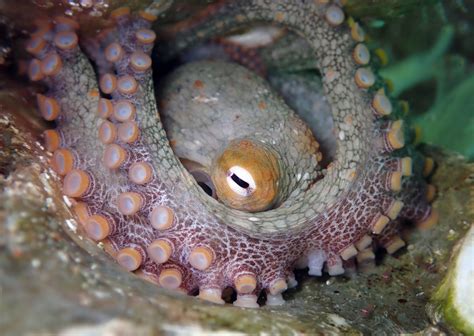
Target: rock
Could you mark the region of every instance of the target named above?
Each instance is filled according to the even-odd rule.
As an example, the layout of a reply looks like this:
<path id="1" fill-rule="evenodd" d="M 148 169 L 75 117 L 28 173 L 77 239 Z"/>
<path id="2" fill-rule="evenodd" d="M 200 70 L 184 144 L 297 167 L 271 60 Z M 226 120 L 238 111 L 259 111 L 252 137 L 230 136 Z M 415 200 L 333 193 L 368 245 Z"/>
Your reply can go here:
<path id="1" fill-rule="evenodd" d="M 468 335 L 474 334 L 474 238 L 474 223 L 471 228 L 465 236 L 454 248 L 450 269 L 433 297 L 436 311 L 441 313 L 444 320 L 457 330 Z"/>

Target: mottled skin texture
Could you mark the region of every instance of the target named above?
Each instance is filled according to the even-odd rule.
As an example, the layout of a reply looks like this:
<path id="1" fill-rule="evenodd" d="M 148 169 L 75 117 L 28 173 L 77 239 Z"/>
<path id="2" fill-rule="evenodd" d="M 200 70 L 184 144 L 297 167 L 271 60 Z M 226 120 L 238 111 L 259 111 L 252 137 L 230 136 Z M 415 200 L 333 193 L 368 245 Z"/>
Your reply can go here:
<path id="1" fill-rule="evenodd" d="M 137 43 L 134 33 L 138 28 L 149 27 L 150 23 L 140 17 L 120 16 L 116 19 L 117 30 L 110 33 L 98 44 L 91 57 L 98 61 L 99 73 L 113 71 L 117 77 L 130 74 L 138 81 L 138 90 L 132 94 L 124 94 L 115 89 L 109 97 L 115 103 L 120 99 L 126 99 L 134 104 L 137 112 L 135 118 L 140 130 L 140 138 L 131 145 L 115 141 L 128 151 L 129 155 L 125 163 L 118 169 L 111 170 L 104 167 L 101 159 L 104 147 L 97 139 L 97 129 L 101 121 L 96 115 L 98 100 L 96 78 L 90 63 L 78 47 L 66 52 L 50 45 L 35 57 L 42 59 L 47 50 L 56 50 L 64 63 L 59 73 L 46 78 L 47 95 L 56 98 L 61 107 L 61 115 L 57 121 L 57 127 L 63 135 L 61 146 L 74 150 L 76 157 L 75 167 L 86 171 L 93 181 L 86 192 L 76 199 L 88 205 L 89 214 L 106 213 L 115 221 L 115 228 L 105 241 L 117 251 L 132 246 L 142 257 L 141 271 L 159 283 L 164 269 L 175 269 L 183 276 L 178 286 L 187 293 L 199 288 L 201 297 L 217 302 L 224 287 L 234 287 L 238 275 L 247 274 L 256 278 L 256 286 L 250 292 L 238 293 L 238 301 L 246 298 L 254 302 L 261 289 L 267 290 L 269 302 L 281 303 L 281 292 L 287 288 L 278 281 L 289 279 L 296 260 L 309 256 L 310 274 L 320 274 L 324 261 L 330 274 L 334 275 L 343 273 L 341 254 L 345 260 L 358 254 L 353 245 L 372 232 L 383 214 L 398 217 L 393 205 L 404 204 L 398 218 L 419 221 L 425 220 L 431 212 L 428 202 L 424 199 L 425 187 L 419 168 L 415 164 L 412 177 L 403 177 L 403 190 L 395 194 L 390 185 L 393 173 L 402 171 L 402 164 L 388 138 L 392 125 L 388 118 L 378 119 L 371 104 L 375 91 L 358 88 L 353 78 L 358 67 L 351 56 L 355 44 L 345 23 L 333 26 L 324 17 L 329 5 L 318 5 L 313 2 L 248 0 L 230 3 L 217 7 L 212 18 L 176 35 L 178 49 L 190 44 L 198 38 L 210 36 L 253 21 L 272 22 L 286 26 L 304 36 L 313 49 L 322 76 L 324 92 L 331 107 L 337 141 L 337 151 L 323 178 L 287 206 L 252 214 L 230 209 L 206 195 L 180 163 L 171 148 L 160 120 L 155 100 L 151 70 L 136 71 L 129 64 L 130 54 L 137 49 L 150 53 L 150 47 Z M 141 195 L 144 203 L 140 211 L 131 216 L 121 215 L 117 208 L 117 196 L 123 191 L 135 191 Z M 127 180 L 127 171 L 131 162 L 148 162 L 153 168 L 153 180 L 143 185 L 137 185 Z M 157 230 L 150 225 L 148 215 L 155 205 L 163 205 L 171 209 L 174 215 L 172 226 L 165 230 Z M 147 256 L 146 248 L 156 239 L 166 240 L 173 248 L 168 261 L 159 265 Z M 206 247 L 213 255 L 211 264 L 203 271 L 191 266 L 188 259 L 196 247 Z M 126 53 L 112 68 L 100 54 L 111 41 L 118 41 Z M 396 233 L 397 221 L 392 221 L 376 239 L 389 243 Z M 207 289 L 213 289 L 215 295 L 209 295 Z M 109 118 L 116 125 L 120 122 Z"/>

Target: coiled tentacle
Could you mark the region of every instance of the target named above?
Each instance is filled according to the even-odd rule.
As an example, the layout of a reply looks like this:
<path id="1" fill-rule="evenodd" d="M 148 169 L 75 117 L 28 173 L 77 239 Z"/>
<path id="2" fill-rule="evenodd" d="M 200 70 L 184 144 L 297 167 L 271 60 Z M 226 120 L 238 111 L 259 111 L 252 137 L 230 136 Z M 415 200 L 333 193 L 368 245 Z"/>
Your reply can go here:
<path id="1" fill-rule="evenodd" d="M 248 0 L 224 4 L 215 11 L 216 16 L 177 36 L 180 47 L 190 44 L 196 36 L 206 36 L 254 21 L 272 22 L 290 27 L 305 37 L 313 48 L 323 79 L 324 90 L 331 106 L 337 139 L 337 152 L 323 179 L 318 181 L 293 204 L 253 214 L 227 208 L 204 193 L 174 155 L 160 121 L 154 95 L 150 53 L 156 36 L 149 26 L 155 18 L 148 14 L 131 15 L 129 9 L 118 9 L 111 14 L 116 26 L 99 41 L 93 55 L 100 77 L 97 81 L 93 69 L 78 45 L 77 24 L 69 19 L 56 18 L 53 26 L 41 27 L 28 44 L 26 49 L 36 57 L 30 62 L 29 72 L 31 80 L 44 82 L 48 88 L 47 94 L 38 96 L 39 110 L 46 119 L 56 121 L 57 129 L 45 131 L 46 148 L 53 152 L 52 166 L 63 178 L 63 192 L 76 201 L 74 207 L 85 230 L 93 240 L 104 242 L 120 264 L 129 271 L 139 271 L 160 286 L 190 293 L 199 288 L 199 297 L 217 303 L 223 303 L 221 296 L 223 288 L 232 287 L 237 291 L 237 306 L 256 307 L 258 294 L 263 290 L 267 293 L 267 304 L 282 304 L 281 294 L 293 281 L 292 269 L 296 266 L 308 266 L 310 274 L 321 275 L 324 264 L 330 275 L 343 274 L 345 262 L 356 257 L 361 261 L 373 259 L 370 248 L 374 236 L 392 253 L 401 243 L 394 240 L 398 220 L 404 218 L 430 225 L 436 217 L 425 196 L 427 190 L 418 167 L 412 164 L 412 159 L 399 151 L 405 144 L 403 122 L 392 117 L 396 110 L 368 66 L 370 55 L 362 43 L 365 35 L 357 24 L 345 28 L 343 10 L 335 5 L 309 2 Z"/>

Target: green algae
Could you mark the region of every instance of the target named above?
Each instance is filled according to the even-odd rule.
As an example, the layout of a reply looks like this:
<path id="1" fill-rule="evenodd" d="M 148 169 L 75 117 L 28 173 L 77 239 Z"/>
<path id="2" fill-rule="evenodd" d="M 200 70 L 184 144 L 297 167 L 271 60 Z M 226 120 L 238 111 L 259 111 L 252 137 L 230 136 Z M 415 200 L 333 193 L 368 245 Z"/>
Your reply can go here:
<path id="1" fill-rule="evenodd" d="M 474 91 L 474 76 L 466 79 L 457 85 L 445 96 L 428 112 L 414 119 L 415 123 L 421 126 L 423 134 L 423 140 L 427 142 L 442 145 L 447 148 L 458 151 L 466 155 L 469 159 L 474 159 L 474 145 L 473 141 L 474 129 L 474 97 L 472 94 Z M 449 136 L 453 129 L 457 131 L 455 136 Z"/>
<path id="2" fill-rule="evenodd" d="M 408 101 L 410 105 L 410 117 L 422 131 L 422 141 L 441 146 L 461 153 L 471 160 L 474 160 L 474 143 L 472 139 L 474 124 L 472 117 L 473 106 L 471 97 L 473 72 L 472 63 L 474 52 L 474 45 L 472 37 L 474 26 L 473 1 L 457 0 L 412 1 L 386 0 L 348 0 L 346 10 L 352 15 L 363 22 L 368 34 L 368 44 L 372 49 L 380 48 L 384 50 L 390 63 L 378 71 L 384 77 L 390 79 L 394 97 Z"/>
<path id="3" fill-rule="evenodd" d="M 437 85 L 434 103 L 427 111 L 416 111 L 412 117 L 412 121 L 419 126 L 422 131 L 422 139 L 426 142 L 443 146 L 448 149 L 455 150 L 466 155 L 469 159 L 474 159 L 474 145 L 473 141 L 474 127 L 474 116 L 471 112 L 474 108 L 474 99 L 472 95 L 474 91 L 474 76 L 470 75 L 465 60 L 461 57 L 457 57 L 455 61 L 457 65 L 446 61 L 447 53 L 454 37 L 454 30 L 452 26 L 446 26 L 441 32 L 435 45 L 428 51 L 416 54 L 380 71 L 382 76 L 391 80 L 394 88 L 393 94 L 397 96 L 421 83 L 434 79 Z M 456 136 L 448 136 L 452 130 L 456 130 Z"/>
<path id="4" fill-rule="evenodd" d="M 439 71 L 438 67 L 450 46 L 453 40 L 454 34 L 454 29 L 450 26 L 446 26 L 440 33 L 438 39 L 430 50 L 414 55 L 380 71 L 381 76 L 392 81 L 394 89 L 392 93 L 396 96 L 400 95 L 400 93 L 414 86 L 420 82 L 433 78 Z"/>

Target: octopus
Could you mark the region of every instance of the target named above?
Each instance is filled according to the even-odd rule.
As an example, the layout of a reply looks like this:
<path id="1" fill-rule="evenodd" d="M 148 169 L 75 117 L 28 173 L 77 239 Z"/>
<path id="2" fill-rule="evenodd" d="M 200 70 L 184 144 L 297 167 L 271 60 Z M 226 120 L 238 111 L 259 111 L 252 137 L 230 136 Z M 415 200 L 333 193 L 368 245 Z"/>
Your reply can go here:
<path id="1" fill-rule="evenodd" d="M 38 112 L 55 126 L 43 133 L 45 148 L 51 153 L 50 166 L 62 180 L 62 191 L 70 201 L 77 219 L 89 238 L 97 242 L 124 268 L 164 288 L 193 295 L 213 303 L 224 304 L 223 291 L 229 288 L 235 293 L 229 301 L 240 307 L 259 307 L 265 297 L 267 306 L 284 304 L 282 293 L 297 284 L 293 270 L 306 267 L 310 276 L 341 275 L 354 266 L 375 263 L 374 250 L 382 246 L 391 255 L 404 246 L 400 231 L 407 221 L 427 229 L 437 221 L 438 213 L 430 205 L 436 189 L 425 181 L 434 169 L 434 160 L 422 156 L 409 142 L 411 135 L 402 118 L 402 107 L 391 98 L 385 82 L 370 68 L 371 54 L 364 42 L 365 34 L 360 24 L 347 17 L 338 2 L 243 0 L 211 4 L 202 17 L 174 28 L 172 42 L 162 43 L 169 55 L 254 22 L 284 27 L 301 37 L 309 47 L 321 77 L 322 91 L 332 122 L 333 153 L 316 141 L 324 129 L 311 129 L 255 69 L 262 69 L 252 54 L 244 59 L 236 47 L 224 49 L 249 68 L 221 60 L 196 60 L 180 66 L 164 79 L 153 77 L 155 58 L 151 50 L 161 47 L 156 32 L 150 28 L 157 17 L 147 10 L 132 14 L 129 8 L 118 8 L 110 13 L 112 27 L 104 30 L 91 42 L 79 43 L 79 24 L 71 18 L 59 17 L 39 23 L 25 47 L 32 56 L 28 69 L 29 80 L 44 83 L 45 91 L 37 94 Z M 154 88 L 159 80 L 164 88 L 157 99 Z"/>

